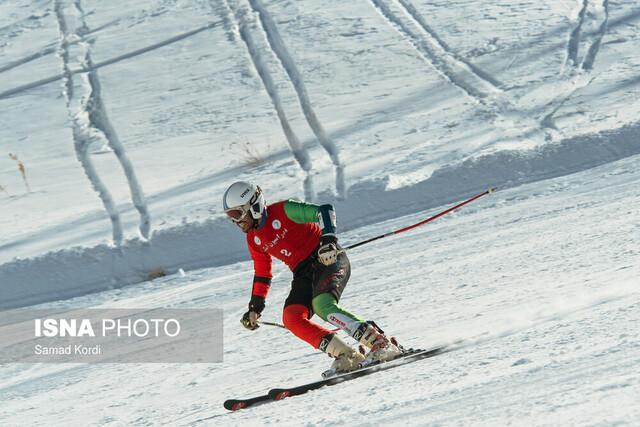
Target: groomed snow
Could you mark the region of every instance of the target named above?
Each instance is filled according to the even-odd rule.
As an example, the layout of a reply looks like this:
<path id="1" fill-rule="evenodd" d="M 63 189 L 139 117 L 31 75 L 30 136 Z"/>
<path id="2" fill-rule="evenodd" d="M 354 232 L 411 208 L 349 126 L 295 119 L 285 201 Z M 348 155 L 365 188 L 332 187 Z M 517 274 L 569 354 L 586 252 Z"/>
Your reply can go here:
<path id="1" fill-rule="evenodd" d="M 0 307 L 213 307 L 225 309 L 225 362 L 208 365 L 0 365 L 0 425 L 114 424 L 118 425 L 281 424 L 590 425 L 639 424 L 640 337 L 638 330 L 640 155 L 640 56 L 637 52 L 640 9 L 634 2 L 589 0 L 482 2 L 475 0 L 264 1 L 260 0 L 185 1 L 5 0 L 0 5 Z M 237 322 L 247 304 L 252 273 L 241 234 L 224 218 L 220 198 L 225 188 L 236 179 L 256 180 L 271 201 L 292 197 L 335 204 L 342 243 L 351 243 L 410 224 L 495 185 L 499 191 L 420 229 L 359 248 L 350 254 L 354 269 L 343 304 L 375 320 L 410 347 L 464 339 L 458 349 L 443 356 L 246 412 L 227 414 L 220 405 L 225 398 L 253 396 L 275 386 L 292 385 L 317 378 L 329 361 L 278 328 L 246 333 Z M 278 320 L 291 275 L 280 267 L 264 318 Z M 26 183 L 9 153 L 16 155 L 25 167 Z"/>
<path id="2" fill-rule="evenodd" d="M 57 425 L 80 419 L 85 424 L 200 425 L 199 419 L 211 425 L 263 424 L 296 425 L 336 424 L 505 425 L 588 425 L 635 424 L 640 418 L 636 397 L 640 390 L 640 335 L 638 331 L 638 211 L 630 206 L 637 203 L 640 155 L 580 173 L 498 192 L 428 226 L 352 250 L 353 275 L 342 299 L 344 305 L 375 320 L 409 346 L 424 346 L 464 339 L 452 353 L 287 400 L 230 414 L 221 407 L 225 398 L 256 396 L 271 387 L 293 385 L 316 379 L 330 361 L 278 328 L 263 327 L 254 332 L 245 331 L 238 322 L 245 306 L 252 273 L 248 262 L 188 272 L 129 287 L 50 304 L 41 307 L 223 307 L 225 311 L 225 362 L 207 365 L 13 365 L 0 368 L 2 391 L 0 414 L 6 424 Z M 350 243 L 413 222 L 434 212 L 426 211 L 343 233 L 342 240 Z M 263 318 L 278 321 L 291 275 L 279 268 Z"/>

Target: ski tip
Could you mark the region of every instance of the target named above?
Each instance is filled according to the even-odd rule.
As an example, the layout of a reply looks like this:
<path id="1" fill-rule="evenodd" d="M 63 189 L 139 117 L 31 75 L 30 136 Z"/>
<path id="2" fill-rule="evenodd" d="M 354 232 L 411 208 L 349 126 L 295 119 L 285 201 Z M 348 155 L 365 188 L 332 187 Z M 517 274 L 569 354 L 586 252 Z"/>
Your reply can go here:
<path id="1" fill-rule="evenodd" d="M 228 410 L 232 411 L 236 411 L 247 407 L 247 403 L 243 401 L 233 400 L 228 400 L 224 402 L 223 406 Z"/>
<path id="2" fill-rule="evenodd" d="M 234 411 L 236 411 L 244 408 L 247 406 L 245 402 L 240 402 L 233 404 L 231 410 Z"/>

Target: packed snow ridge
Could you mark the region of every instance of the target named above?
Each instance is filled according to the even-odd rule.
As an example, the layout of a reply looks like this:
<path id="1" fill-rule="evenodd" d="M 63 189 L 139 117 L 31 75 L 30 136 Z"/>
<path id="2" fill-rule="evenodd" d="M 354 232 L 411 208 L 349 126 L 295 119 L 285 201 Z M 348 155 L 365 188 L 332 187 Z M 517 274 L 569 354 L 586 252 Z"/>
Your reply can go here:
<path id="1" fill-rule="evenodd" d="M 0 283 L 13 283 L 12 287 L 0 286 L 0 309 L 13 308 L 81 295 L 149 280 L 156 274 L 171 274 L 181 269 L 193 269 L 223 265 L 247 260 L 248 255 L 243 241 L 225 218 L 156 231 L 150 241 L 130 240 L 118 247 L 103 245 L 91 248 L 74 248 L 46 254 L 40 257 L 14 261 L 0 265 Z M 333 203 L 340 214 L 340 229 L 346 231 L 396 217 L 458 201 L 460 197 L 466 197 L 491 187 L 503 189 L 581 171 L 640 153 L 640 124 L 589 136 L 585 136 L 538 148 L 532 153 L 505 151 L 468 160 L 461 164 L 436 170 L 429 179 L 410 186 L 388 191 L 386 181 L 371 181 L 352 186 L 347 200 L 333 197 L 330 193 L 320 195 L 323 199 Z"/>

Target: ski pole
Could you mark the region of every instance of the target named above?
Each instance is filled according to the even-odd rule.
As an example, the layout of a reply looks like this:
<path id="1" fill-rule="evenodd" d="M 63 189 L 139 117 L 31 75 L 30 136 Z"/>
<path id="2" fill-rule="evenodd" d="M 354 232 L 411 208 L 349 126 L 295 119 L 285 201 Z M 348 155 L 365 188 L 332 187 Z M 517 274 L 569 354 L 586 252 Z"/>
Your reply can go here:
<path id="1" fill-rule="evenodd" d="M 352 249 L 377 240 L 407 231 L 432 221 L 440 217 L 476 200 L 483 196 L 496 191 L 494 187 L 489 189 L 475 196 L 456 205 L 430 217 L 426 219 L 406 227 L 383 234 L 348 246 L 343 249 L 347 250 Z"/>
<path id="2" fill-rule="evenodd" d="M 272 326 L 281 328 L 285 329 L 287 328 L 283 325 L 279 323 L 264 321 L 262 321 L 258 320 L 258 323 L 262 325 Z"/>
<path id="3" fill-rule="evenodd" d="M 258 323 L 262 325 L 278 327 L 281 328 L 285 329 L 287 328 L 283 325 L 279 323 L 274 322 L 262 321 L 258 320 Z M 336 332 L 341 329 L 338 328 L 336 329 L 331 330 L 332 332 Z"/>

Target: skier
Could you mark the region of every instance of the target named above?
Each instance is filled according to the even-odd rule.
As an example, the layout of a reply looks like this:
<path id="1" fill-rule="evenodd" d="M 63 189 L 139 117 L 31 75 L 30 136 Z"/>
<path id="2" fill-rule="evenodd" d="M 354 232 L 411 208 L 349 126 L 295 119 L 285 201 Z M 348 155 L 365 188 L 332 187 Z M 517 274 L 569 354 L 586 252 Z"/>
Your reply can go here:
<path id="1" fill-rule="evenodd" d="M 401 352 L 395 341 L 387 338 L 382 330 L 373 321 L 366 321 L 341 307 L 338 302 L 350 276 L 350 264 L 345 252 L 337 242 L 335 212 L 331 204 L 319 205 L 292 200 L 282 201 L 268 205 L 259 186 L 246 182 L 235 182 L 224 192 L 223 203 L 225 213 L 246 234 L 247 244 L 254 266 L 253 286 L 247 312 L 242 316 L 241 323 L 247 329 L 254 330 L 259 327 L 258 321 L 264 308 L 272 277 L 272 256 L 287 264 L 293 273 L 290 293 L 285 302 L 282 317 L 284 326 L 296 336 L 334 358 L 331 368 L 337 372 L 345 372 L 359 368 L 362 361 L 387 361 L 399 356 Z M 345 342 L 336 334 L 310 320 L 314 313 L 341 330 L 369 349 L 366 357 Z"/>

